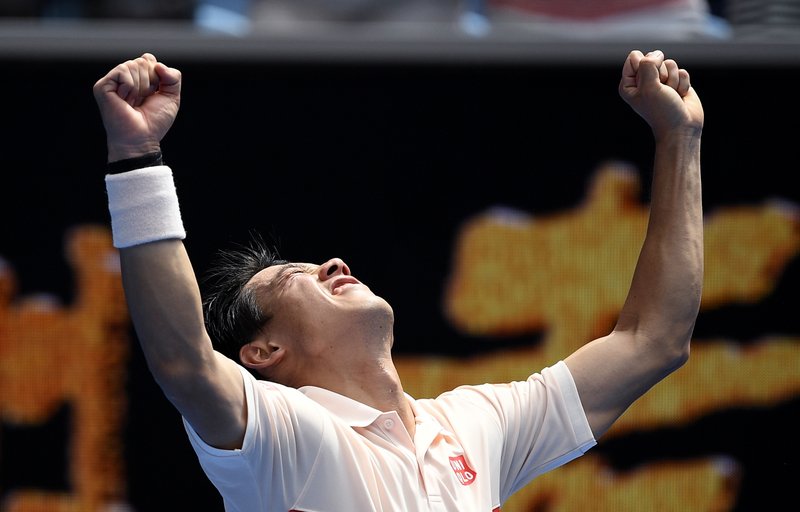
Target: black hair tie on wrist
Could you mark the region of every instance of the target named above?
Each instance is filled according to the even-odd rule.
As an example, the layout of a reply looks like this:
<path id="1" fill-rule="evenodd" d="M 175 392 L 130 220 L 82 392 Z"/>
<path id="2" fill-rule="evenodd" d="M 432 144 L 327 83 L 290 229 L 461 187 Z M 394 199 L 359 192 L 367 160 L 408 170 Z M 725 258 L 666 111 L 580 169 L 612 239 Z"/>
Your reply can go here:
<path id="1" fill-rule="evenodd" d="M 163 165 L 163 159 L 161 151 L 157 151 L 137 157 L 130 158 L 108 163 L 107 166 L 107 172 L 110 174 L 117 174 L 143 168 Z"/>

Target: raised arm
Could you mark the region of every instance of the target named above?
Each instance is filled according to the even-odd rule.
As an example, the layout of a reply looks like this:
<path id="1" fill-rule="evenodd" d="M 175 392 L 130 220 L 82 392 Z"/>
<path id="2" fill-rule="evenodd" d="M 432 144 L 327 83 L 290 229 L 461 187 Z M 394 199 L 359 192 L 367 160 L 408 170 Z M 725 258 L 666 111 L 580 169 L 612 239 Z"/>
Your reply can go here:
<path id="1" fill-rule="evenodd" d="M 692 334 L 699 309 L 703 276 L 703 230 L 700 161 L 700 143 L 704 117 L 701 103 L 690 83 L 688 72 L 658 51 L 644 55 L 638 51 L 632 51 L 625 62 L 619 87 L 620 95 L 651 127 L 655 140 L 655 153 L 649 223 L 627 298 L 613 332 L 582 347 L 565 360 L 573 375 L 591 427 L 596 437 L 606 432 L 617 418 L 641 395 L 688 360 Z"/>
<path id="2" fill-rule="evenodd" d="M 194 272 L 182 241 L 184 235 L 170 168 L 160 165 L 160 142 L 175 120 L 180 105 L 181 73 L 158 62 L 152 54 L 147 53 L 138 58 L 120 64 L 95 83 L 93 91 L 106 130 L 109 166 L 135 169 L 106 176 L 115 244 L 120 250 L 123 284 L 127 302 L 138 338 L 151 372 L 167 397 L 207 443 L 222 448 L 240 447 L 245 428 L 246 414 L 241 374 L 234 362 L 214 351 L 204 325 L 200 293 Z"/>

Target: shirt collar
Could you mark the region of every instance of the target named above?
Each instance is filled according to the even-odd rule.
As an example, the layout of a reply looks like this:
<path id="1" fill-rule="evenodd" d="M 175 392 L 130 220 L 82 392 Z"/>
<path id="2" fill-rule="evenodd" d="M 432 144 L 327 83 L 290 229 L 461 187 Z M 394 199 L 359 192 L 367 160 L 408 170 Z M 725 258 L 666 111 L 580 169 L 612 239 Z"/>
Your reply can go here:
<path id="1" fill-rule="evenodd" d="M 319 404 L 346 423 L 352 427 L 365 427 L 371 424 L 381 415 L 386 413 L 345 396 L 326 389 L 314 386 L 304 386 L 297 389 L 306 396 Z M 413 398 L 406 394 L 406 398 L 412 404 L 412 409 L 416 416 L 417 412 Z"/>

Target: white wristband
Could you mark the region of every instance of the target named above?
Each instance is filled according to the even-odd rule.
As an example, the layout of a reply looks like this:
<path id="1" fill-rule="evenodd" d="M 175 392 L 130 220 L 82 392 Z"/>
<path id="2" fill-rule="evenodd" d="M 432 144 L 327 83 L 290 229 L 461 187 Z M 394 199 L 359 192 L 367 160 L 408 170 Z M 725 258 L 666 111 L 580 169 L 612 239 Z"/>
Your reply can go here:
<path id="1" fill-rule="evenodd" d="M 109 210 L 111 217 L 113 244 L 115 248 L 123 248 L 164 239 L 184 239 L 186 235 L 181 217 L 178 200 L 171 169 L 166 165 L 138 169 L 118 174 L 108 174 L 105 178 Z"/>

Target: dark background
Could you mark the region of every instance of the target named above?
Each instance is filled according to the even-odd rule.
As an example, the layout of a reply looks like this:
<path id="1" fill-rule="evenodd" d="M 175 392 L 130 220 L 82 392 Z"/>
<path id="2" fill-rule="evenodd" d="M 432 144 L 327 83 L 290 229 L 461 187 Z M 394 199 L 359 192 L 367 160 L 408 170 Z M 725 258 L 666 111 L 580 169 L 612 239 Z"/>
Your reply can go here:
<path id="1" fill-rule="evenodd" d="M 440 316 L 440 300 L 456 228 L 468 217 L 500 203 L 539 215 L 571 208 L 583 198 L 588 178 L 601 162 L 614 158 L 634 163 L 648 184 L 653 145 L 648 128 L 616 94 L 623 53 L 615 64 L 585 62 L 522 64 L 338 62 L 327 60 L 236 62 L 208 59 L 165 59 L 185 74 L 181 113 L 162 145 L 167 163 L 174 169 L 188 236 L 186 244 L 199 276 L 206 269 L 216 248 L 245 241 L 251 228 L 276 237 L 286 258 L 317 263 L 334 256 L 342 257 L 358 277 L 394 305 L 397 353 L 473 354 L 480 345 L 455 333 Z M 63 232 L 77 223 L 108 223 L 104 186 L 105 138 L 91 90 L 93 83 L 118 62 L 137 55 L 120 55 L 118 59 L 4 58 L 2 64 L 2 201 L 0 205 L 0 255 L 15 266 L 22 295 L 45 292 L 70 302 L 71 274 L 63 258 Z M 756 204 L 777 197 L 800 205 L 797 177 L 798 66 L 773 64 L 716 65 L 712 60 L 689 68 L 707 114 L 703 143 L 704 202 L 707 213 L 729 204 Z M 623 468 L 654 458 L 730 453 L 747 468 L 737 510 L 763 510 L 768 501 L 795 501 L 800 403 L 797 399 L 773 408 L 722 411 L 680 429 L 624 437 L 598 446 Z M 137 511 L 222 510 L 219 497 L 199 468 L 178 417 L 148 375 L 138 348 L 127 367 L 129 403 L 126 445 L 129 501 Z M 796 309 L 800 262 L 789 265 L 778 289 L 759 305 L 734 305 L 700 314 L 695 338 L 727 337 L 745 342 L 764 334 L 800 335 Z M 64 440 L 59 425 L 69 420 L 67 407 L 51 425 L 38 430 L 4 428 L 0 491 L 43 482 L 60 487 Z"/>

